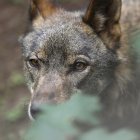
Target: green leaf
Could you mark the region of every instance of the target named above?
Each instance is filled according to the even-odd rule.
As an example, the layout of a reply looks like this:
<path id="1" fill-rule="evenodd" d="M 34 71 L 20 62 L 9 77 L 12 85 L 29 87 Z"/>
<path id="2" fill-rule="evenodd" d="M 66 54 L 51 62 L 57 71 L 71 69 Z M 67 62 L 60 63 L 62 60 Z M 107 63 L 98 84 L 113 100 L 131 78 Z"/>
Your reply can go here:
<path id="1" fill-rule="evenodd" d="M 9 86 L 12 87 L 19 86 L 23 84 L 24 84 L 25 80 L 24 82 L 24 78 L 23 74 L 22 74 L 18 72 L 13 72 L 10 77 L 9 80 Z"/>
<path id="2" fill-rule="evenodd" d="M 52 105 L 48 105 L 44 107 L 43 108 L 44 112 L 33 124 L 29 132 L 26 136 L 26 140 L 34 139 L 35 140 L 44 140 L 49 139 L 53 140 L 57 139 L 58 140 L 62 140 L 66 137 L 70 135 L 74 135 L 79 133 L 78 129 L 73 125 L 73 121 L 75 120 L 79 120 L 87 123 L 96 125 L 100 122 L 99 121 L 96 117 L 94 117 L 93 113 L 100 110 L 101 108 L 102 107 L 98 104 L 98 100 L 96 97 L 86 96 L 77 93 L 70 100 L 65 103 L 60 104 L 56 106 Z"/>
<path id="3" fill-rule="evenodd" d="M 92 131 L 85 134 L 79 139 L 82 140 L 95 140 L 93 139 L 98 140 L 136 140 L 138 138 L 136 134 L 130 131 L 126 130 L 119 130 L 118 132 L 112 133 L 108 133 L 105 129 L 101 128 L 100 129 L 92 130 Z"/>
<path id="4" fill-rule="evenodd" d="M 22 103 L 17 104 L 14 108 L 13 108 L 7 112 L 5 114 L 5 119 L 10 122 L 14 122 L 18 120 L 23 117 L 25 112 L 24 107 Z"/>
<path id="5" fill-rule="evenodd" d="M 138 137 L 137 136 L 136 134 L 127 130 L 122 130 L 112 133 L 108 133 L 108 131 L 100 126 L 100 122 L 99 120 L 94 113 L 101 110 L 101 105 L 100 105 L 97 97 L 90 96 L 86 96 L 80 93 L 79 94 L 75 94 L 71 99 L 65 103 L 64 103 L 57 105 L 49 105 L 42 107 L 44 111 L 44 113 L 40 116 L 38 118 L 32 125 L 25 137 L 25 140 L 67 140 L 68 137 L 76 136 L 79 138 L 76 140 L 128 140 L 134 140 Z M 81 120 L 79 121 L 84 122 L 97 126 L 89 131 L 82 132 L 74 125 L 73 120 L 76 120 Z"/>

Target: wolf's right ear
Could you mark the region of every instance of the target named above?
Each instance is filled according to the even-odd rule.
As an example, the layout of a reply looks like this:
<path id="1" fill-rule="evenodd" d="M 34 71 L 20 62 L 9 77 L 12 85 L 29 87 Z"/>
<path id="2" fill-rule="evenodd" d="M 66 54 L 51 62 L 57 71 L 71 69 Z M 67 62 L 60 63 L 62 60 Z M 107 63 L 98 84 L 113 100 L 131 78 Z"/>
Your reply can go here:
<path id="1" fill-rule="evenodd" d="M 54 13 L 55 13 L 58 8 L 57 8 L 54 0 L 30 0 L 29 16 L 29 18 L 31 22 L 34 26 L 34 24 L 37 26 L 39 24 L 49 16 L 50 16 Z"/>

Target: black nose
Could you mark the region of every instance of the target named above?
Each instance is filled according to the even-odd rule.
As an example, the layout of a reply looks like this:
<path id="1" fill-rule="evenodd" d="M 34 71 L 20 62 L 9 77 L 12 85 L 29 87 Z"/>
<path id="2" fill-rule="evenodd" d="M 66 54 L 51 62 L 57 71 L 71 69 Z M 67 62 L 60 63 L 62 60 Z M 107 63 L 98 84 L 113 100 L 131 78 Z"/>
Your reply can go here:
<path id="1" fill-rule="evenodd" d="M 36 119 L 37 116 L 41 113 L 41 109 L 38 107 L 34 105 L 32 105 L 30 111 L 33 118 Z"/>

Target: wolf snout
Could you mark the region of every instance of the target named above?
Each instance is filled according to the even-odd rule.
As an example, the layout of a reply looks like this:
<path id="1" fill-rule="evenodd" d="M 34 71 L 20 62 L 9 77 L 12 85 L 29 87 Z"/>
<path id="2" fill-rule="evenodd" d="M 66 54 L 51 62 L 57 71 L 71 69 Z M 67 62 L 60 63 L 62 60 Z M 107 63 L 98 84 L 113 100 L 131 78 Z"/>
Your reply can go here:
<path id="1" fill-rule="evenodd" d="M 41 109 L 38 107 L 36 107 L 32 105 L 31 108 L 31 113 L 34 118 L 36 118 L 36 117 L 40 112 L 41 114 Z"/>
<path id="2" fill-rule="evenodd" d="M 41 110 L 41 106 L 48 104 L 55 104 L 57 103 L 56 98 L 56 94 L 54 92 L 50 92 L 50 93 L 45 94 L 47 93 L 39 93 L 35 96 L 33 97 L 29 105 L 28 110 L 28 114 L 30 119 L 32 120 L 36 119 L 37 116 L 42 112 Z"/>
<path id="3" fill-rule="evenodd" d="M 28 110 L 28 114 L 30 119 L 33 120 L 35 120 L 37 116 L 41 113 L 41 109 L 40 106 L 37 105 L 32 103 L 33 104 L 30 103 Z"/>

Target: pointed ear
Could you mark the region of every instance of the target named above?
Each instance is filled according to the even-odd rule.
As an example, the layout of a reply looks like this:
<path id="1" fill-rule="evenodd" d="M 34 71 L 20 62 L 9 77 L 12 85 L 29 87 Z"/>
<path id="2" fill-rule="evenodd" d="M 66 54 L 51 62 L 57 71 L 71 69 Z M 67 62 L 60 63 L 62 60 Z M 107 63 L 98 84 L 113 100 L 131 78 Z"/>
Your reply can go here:
<path id="1" fill-rule="evenodd" d="M 54 1 L 52 0 L 30 0 L 29 16 L 31 23 L 40 22 L 38 21 L 42 19 L 43 20 L 47 18 L 47 17 L 52 15 L 55 11 L 56 13 L 57 8 Z"/>
<path id="2" fill-rule="evenodd" d="M 91 0 L 88 8 L 84 17 L 83 16 L 83 21 L 87 24 L 91 26 L 94 30 L 101 38 L 104 42 L 109 48 L 114 49 L 119 46 L 114 46 L 113 44 L 114 41 L 117 42 L 119 41 L 121 32 L 119 24 L 121 13 L 121 7 L 122 3 L 121 0 Z"/>

